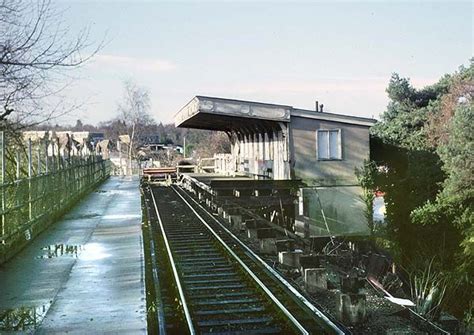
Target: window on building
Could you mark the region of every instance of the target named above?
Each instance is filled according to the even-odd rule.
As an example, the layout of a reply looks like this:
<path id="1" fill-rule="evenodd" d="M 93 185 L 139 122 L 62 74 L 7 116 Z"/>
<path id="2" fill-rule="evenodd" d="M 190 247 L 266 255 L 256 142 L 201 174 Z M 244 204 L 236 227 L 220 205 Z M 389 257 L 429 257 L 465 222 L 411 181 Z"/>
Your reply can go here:
<path id="1" fill-rule="evenodd" d="M 323 160 L 335 160 L 342 159 L 341 140 L 341 132 L 340 128 L 335 130 L 317 130 L 317 155 L 318 159 Z"/>

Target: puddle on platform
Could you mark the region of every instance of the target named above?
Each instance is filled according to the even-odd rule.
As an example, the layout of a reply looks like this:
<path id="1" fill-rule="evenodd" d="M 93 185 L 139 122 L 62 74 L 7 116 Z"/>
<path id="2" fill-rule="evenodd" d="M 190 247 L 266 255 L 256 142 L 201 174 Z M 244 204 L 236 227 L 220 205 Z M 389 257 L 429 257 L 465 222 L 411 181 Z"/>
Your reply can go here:
<path id="1" fill-rule="evenodd" d="M 105 247 L 99 243 L 89 243 L 84 246 L 83 252 L 80 254 L 79 259 L 87 261 L 95 261 L 110 257 L 112 255 L 107 252 L 107 251 Z"/>
<path id="2" fill-rule="evenodd" d="M 40 325 L 51 305 L 50 302 L 46 304 L 37 306 L 29 307 L 22 307 L 11 309 L 4 310 L 0 310 L 0 333 L 3 331 L 27 331 L 36 329 Z"/>
<path id="3" fill-rule="evenodd" d="M 44 251 L 43 255 L 38 256 L 36 257 L 42 259 L 49 258 L 53 258 L 65 256 L 68 257 L 77 258 L 80 252 L 84 250 L 84 246 L 80 245 L 55 244 L 41 248 L 43 249 L 40 250 Z"/>

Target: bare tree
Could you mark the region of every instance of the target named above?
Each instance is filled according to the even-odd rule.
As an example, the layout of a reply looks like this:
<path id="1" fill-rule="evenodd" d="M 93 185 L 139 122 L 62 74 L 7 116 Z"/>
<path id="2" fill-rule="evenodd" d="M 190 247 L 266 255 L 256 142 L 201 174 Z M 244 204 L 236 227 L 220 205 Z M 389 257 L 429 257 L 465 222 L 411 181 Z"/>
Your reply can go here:
<path id="1" fill-rule="evenodd" d="M 5 128 L 21 125 L 29 125 L 49 120 L 66 112 L 67 108 L 57 95 L 68 84 L 64 82 L 66 70 L 76 68 L 83 64 L 97 52 L 102 44 L 94 48 L 87 54 L 86 50 L 93 47 L 88 41 L 88 28 L 71 38 L 69 29 L 61 24 L 59 13 L 52 8 L 50 0 L 27 1 L 17 0 L 0 0 L 0 124 Z M 45 100 L 54 96 L 57 102 L 46 104 Z"/>
<path id="2" fill-rule="evenodd" d="M 230 153 L 230 143 L 228 135 L 224 132 L 211 132 L 206 136 L 206 140 L 201 140 L 194 143 L 190 145 L 192 146 L 191 155 L 195 158 L 210 158 L 214 156 L 214 154 L 221 153 Z"/>
<path id="3" fill-rule="evenodd" d="M 137 157 L 137 152 L 138 144 L 137 138 L 148 125 L 155 123 L 149 113 L 151 107 L 149 93 L 147 89 L 139 86 L 130 80 L 124 81 L 124 90 L 122 100 L 118 105 L 118 110 L 122 119 L 126 125 L 129 138 L 128 149 L 129 168 L 131 171 L 131 160 Z"/>

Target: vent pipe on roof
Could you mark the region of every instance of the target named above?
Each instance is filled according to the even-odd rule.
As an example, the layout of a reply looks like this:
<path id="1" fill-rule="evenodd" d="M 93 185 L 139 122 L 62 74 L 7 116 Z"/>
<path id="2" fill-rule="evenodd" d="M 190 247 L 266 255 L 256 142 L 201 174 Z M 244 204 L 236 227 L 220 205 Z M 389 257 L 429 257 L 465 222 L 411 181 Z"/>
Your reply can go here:
<path id="1" fill-rule="evenodd" d="M 322 103 L 320 106 L 320 112 L 323 113 L 323 109 L 324 105 Z"/>
<path id="2" fill-rule="evenodd" d="M 319 112 L 319 102 L 317 101 L 315 101 L 315 111 L 318 112 Z"/>

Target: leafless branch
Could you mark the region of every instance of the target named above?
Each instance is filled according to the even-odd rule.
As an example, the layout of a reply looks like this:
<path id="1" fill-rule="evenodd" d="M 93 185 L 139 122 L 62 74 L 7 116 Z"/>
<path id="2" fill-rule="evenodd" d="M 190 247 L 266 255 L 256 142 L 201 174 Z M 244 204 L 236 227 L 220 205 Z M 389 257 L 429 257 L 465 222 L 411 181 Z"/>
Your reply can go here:
<path id="1" fill-rule="evenodd" d="M 18 122 L 22 122 L 22 127 L 29 124 L 35 124 L 43 120 L 48 120 L 63 114 L 65 110 L 71 109 L 45 105 L 46 98 L 55 96 L 70 84 L 58 84 L 59 79 L 67 70 L 76 68 L 84 64 L 94 56 L 103 47 L 103 41 L 94 47 L 89 41 L 89 29 L 84 29 L 72 38 L 69 28 L 62 25 L 57 11 L 53 9 L 50 0 L 29 1 L 15 0 L 0 0 L 0 125 L 4 128 Z"/>

